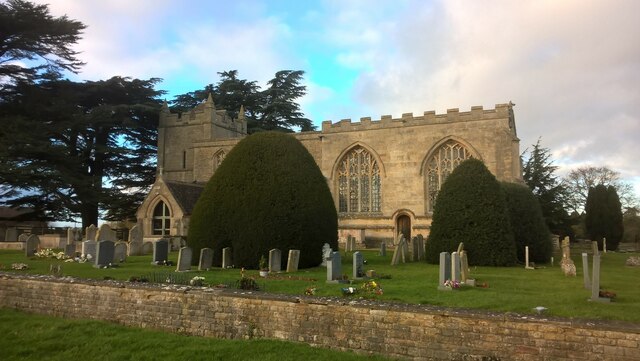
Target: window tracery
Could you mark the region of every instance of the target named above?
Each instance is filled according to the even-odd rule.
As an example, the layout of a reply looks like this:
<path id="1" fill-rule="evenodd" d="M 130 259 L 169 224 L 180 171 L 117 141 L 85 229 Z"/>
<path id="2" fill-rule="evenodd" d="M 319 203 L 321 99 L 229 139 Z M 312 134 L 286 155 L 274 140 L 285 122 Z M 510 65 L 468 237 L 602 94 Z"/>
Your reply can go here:
<path id="1" fill-rule="evenodd" d="M 438 148 L 427 162 L 426 180 L 427 198 L 427 204 L 428 212 L 433 212 L 434 207 L 437 195 L 443 183 L 453 170 L 463 161 L 473 157 L 468 149 L 461 144 L 453 140 L 449 140 Z"/>
<path id="2" fill-rule="evenodd" d="M 380 212 L 381 208 L 381 193 L 380 170 L 376 161 L 372 155 L 367 150 L 360 146 L 357 146 L 347 153 L 341 160 L 338 170 L 339 213 L 363 213 Z"/>

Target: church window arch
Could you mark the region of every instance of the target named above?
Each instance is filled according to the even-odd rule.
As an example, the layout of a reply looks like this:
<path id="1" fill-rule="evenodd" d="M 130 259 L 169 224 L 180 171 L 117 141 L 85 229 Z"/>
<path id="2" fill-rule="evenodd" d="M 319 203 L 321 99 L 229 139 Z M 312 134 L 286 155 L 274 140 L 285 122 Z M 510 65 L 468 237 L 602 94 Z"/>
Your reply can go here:
<path id="1" fill-rule="evenodd" d="M 426 175 L 427 209 L 429 213 L 433 212 L 434 207 L 437 195 L 446 179 L 457 166 L 463 161 L 469 158 L 473 158 L 471 151 L 462 144 L 454 140 L 448 140 L 441 145 L 435 150 L 427 161 L 425 175 Z"/>
<path id="2" fill-rule="evenodd" d="M 159 201 L 154 208 L 153 215 L 152 227 L 153 235 L 162 235 L 162 236 L 170 234 L 171 218 L 170 212 L 169 208 L 165 202 Z"/>
<path id="3" fill-rule="evenodd" d="M 338 183 L 338 209 L 340 213 L 372 213 L 381 211 L 381 184 L 380 167 L 372 154 L 361 146 L 356 146 L 345 154 L 339 162 L 337 179 Z"/>

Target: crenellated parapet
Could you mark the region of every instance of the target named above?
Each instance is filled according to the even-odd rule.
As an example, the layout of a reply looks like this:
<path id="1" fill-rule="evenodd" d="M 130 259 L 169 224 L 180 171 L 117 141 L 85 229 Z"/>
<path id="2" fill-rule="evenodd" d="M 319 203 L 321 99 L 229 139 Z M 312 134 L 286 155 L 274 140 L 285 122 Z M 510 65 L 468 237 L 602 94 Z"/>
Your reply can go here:
<path id="1" fill-rule="evenodd" d="M 223 129 L 238 136 L 242 136 L 247 134 L 247 125 L 242 106 L 236 119 L 231 118 L 226 110 L 217 110 L 210 93 L 208 99 L 188 111 L 180 113 L 171 113 L 166 103 L 164 104 L 160 113 L 159 122 L 159 126 L 163 128 L 180 127 L 198 125 L 210 125 L 216 128 Z"/>
<path id="2" fill-rule="evenodd" d="M 394 118 L 390 115 L 384 115 L 378 120 L 373 120 L 369 117 L 360 118 L 360 122 L 354 122 L 350 119 L 343 119 L 334 123 L 330 120 L 322 122 L 322 133 L 333 133 L 391 128 L 395 128 L 428 125 L 489 120 L 505 120 L 506 125 L 515 132 L 515 123 L 513 118 L 512 103 L 506 103 L 504 104 L 496 104 L 494 109 L 484 109 L 483 106 L 472 106 L 470 111 L 460 112 L 458 108 L 448 109 L 445 114 L 438 114 L 434 111 L 425 111 L 422 115 L 416 116 L 412 113 L 403 113 L 400 118 Z"/>

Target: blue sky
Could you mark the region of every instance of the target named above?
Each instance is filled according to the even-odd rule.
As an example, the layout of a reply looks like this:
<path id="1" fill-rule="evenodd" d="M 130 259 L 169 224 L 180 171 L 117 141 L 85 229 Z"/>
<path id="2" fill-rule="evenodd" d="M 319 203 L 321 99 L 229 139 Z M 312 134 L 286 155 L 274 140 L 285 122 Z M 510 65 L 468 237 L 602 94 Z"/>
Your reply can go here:
<path id="1" fill-rule="evenodd" d="M 86 63 L 77 80 L 96 80 L 118 75 L 140 78 L 160 77 L 164 79 L 159 88 L 168 91 L 167 99 L 218 81 L 217 72 L 238 69 L 240 77 L 258 81 L 261 86 L 280 69 L 304 70 L 308 94 L 300 102 L 306 115 L 318 126 L 324 120 L 367 117 L 378 119 L 386 113 L 398 118 L 402 113 L 434 110 L 443 114 L 449 107 L 466 111 L 476 104 L 492 109 L 496 103 L 514 102 L 517 127 L 522 151 L 542 137 L 542 145 L 551 149 L 561 176 L 576 167 L 587 165 L 606 166 L 618 171 L 640 191 L 640 35 L 640 2 L 632 0 L 509 1 L 505 0 L 465 1 L 394 0 L 386 1 L 308 1 L 102 0 L 37 0 L 49 4 L 53 15 L 65 15 L 89 25 L 77 47 Z"/>

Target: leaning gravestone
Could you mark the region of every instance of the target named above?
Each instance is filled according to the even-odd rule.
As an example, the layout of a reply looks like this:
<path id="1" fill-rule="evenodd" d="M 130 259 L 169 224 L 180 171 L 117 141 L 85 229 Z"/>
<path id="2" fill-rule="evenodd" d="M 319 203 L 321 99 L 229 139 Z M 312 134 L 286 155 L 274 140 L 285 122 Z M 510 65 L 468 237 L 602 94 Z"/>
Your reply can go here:
<path id="1" fill-rule="evenodd" d="M 97 246 L 95 262 L 94 267 L 101 268 L 109 265 L 113 262 L 114 258 L 115 244 L 113 241 L 105 240 L 100 242 L 97 242 Z"/>
<path id="2" fill-rule="evenodd" d="M 115 243 L 114 256 L 114 261 L 117 262 L 124 262 L 126 261 L 127 253 L 127 243 L 125 242 L 117 242 Z"/>
<path id="3" fill-rule="evenodd" d="M 166 263 L 168 259 L 169 249 L 169 242 L 167 238 L 163 238 L 158 240 L 153 243 L 153 253 L 152 264 Z"/>
<path id="4" fill-rule="evenodd" d="M 328 243 L 324 243 L 322 250 L 322 261 L 321 265 L 324 267 L 326 267 L 326 261 L 327 259 L 330 255 L 332 251 L 332 250 L 329 244 Z"/>
<path id="5" fill-rule="evenodd" d="M 397 244 L 393 254 L 392 259 L 391 265 L 398 265 L 401 260 L 404 264 L 408 255 L 407 256 L 408 251 L 408 247 L 405 239 L 403 235 L 401 233 L 399 243 Z"/>
<path id="6" fill-rule="evenodd" d="M 279 249 L 271 249 L 269 252 L 269 262 L 268 266 L 269 268 L 269 272 L 274 273 L 280 272 L 281 270 L 282 261 L 281 252 Z"/>
<path id="7" fill-rule="evenodd" d="M 14 227 L 10 227 L 6 229 L 5 236 L 5 242 L 16 242 L 18 238 L 17 230 L 18 229 Z"/>
<path id="8" fill-rule="evenodd" d="M 69 227 L 68 229 L 67 227 L 67 235 L 66 244 L 69 245 L 75 245 L 77 230 L 74 228 Z"/>
<path id="9" fill-rule="evenodd" d="M 462 282 L 466 283 L 470 280 L 469 277 L 469 270 L 467 252 L 463 250 L 459 253 L 460 257 L 461 281 Z"/>
<path id="10" fill-rule="evenodd" d="M 116 240 L 116 235 L 115 231 L 113 231 L 109 225 L 105 224 L 103 224 L 99 229 L 96 236 L 96 240 L 99 242 L 104 241 L 110 241 L 115 242 Z"/>
<path id="11" fill-rule="evenodd" d="M 208 270 L 212 267 L 213 261 L 213 250 L 210 248 L 202 248 L 200 252 L 198 271 Z"/>
<path id="12" fill-rule="evenodd" d="M 88 258 L 90 254 L 91 258 L 95 258 L 97 250 L 96 248 L 97 246 L 97 242 L 93 240 L 90 240 L 82 242 L 82 249 L 81 251 L 83 256 Z"/>
<path id="13" fill-rule="evenodd" d="M 94 225 L 92 224 L 86 228 L 86 240 L 95 241 L 96 239 L 97 227 Z"/>
<path id="14" fill-rule="evenodd" d="M 341 257 L 339 252 L 333 252 L 327 260 L 327 280 L 328 282 L 340 280 L 342 278 L 341 269 Z"/>
<path id="15" fill-rule="evenodd" d="M 230 247 L 226 247 L 222 249 L 222 268 L 224 269 L 231 268 L 232 266 L 232 256 L 231 251 L 232 251 Z"/>
<path id="16" fill-rule="evenodd" d="M 128 242 L 128 256 L 135 256 L 142 255 L 143 238 L 142 230 L 138 225 L 134 225 L 129 231 Z"/>
<path id="17" fill-rule="evenodd" d="M 285 271 L 289 273 L 292 272 L 296 272 L 298 271 L 298 267 L 300 254 L 300 250 L 289 250 L 288 260 L 287 267 L 287 271 Z"/>
<path id="18" fill-rule="evenodd" d="M 177 266 L 176 271 L 179 272 L 189 271 L 191 269 L 191 265 L 193 253 L 192 249 L 189 247 L 182 247 L 179 251 Z"/>
<path id="19" fill-rule="evenodd" d="M 425 257 L 424 252 L 425 254 L 425 247 L 423 235 L 419 234 L 417 236 L 418 247 L 417 245 L 418 251 L 418 261 L 420 261 L 424 259 Z"/>
<path id="20" fill-rule="evenodd" d="M 27 238 L 25 246 L 25 253 L 26 257 L 33 257 L 38 248 L 40 243 L 40 241 L 37 235 L 33 234 Z"/>
<path id="21" fill-rule="evenodd" d="M 412 238 L 411 243 L 411 253 L 410 258 L 412 262 L 417 262 L 418 260 L 419 253 L 418 246 L 418 240 L 417 236 L 416 236 Z"/>
<path id="22" fill-rule="evenodd" d="M 439 279 L 438 290 L 450 290 L 450 288 L 444 286 L 445 281 L 451 280 L 451 255 L 447 252 L 441 252 L 439 259 Z"/>
<path id="23" fill-rule="evenodd" d="M 363 268 L 364 263 L 362 254 L 358 251 L 357 251 L 353 253 L 353 278 L 356 279 L 362 278 L 365 274 Z"/>
<path id="24" fill-rule="evenodd" d="M 18 236 L 18 242 L 26 242 L 26 241 L 29 236 L 29 234 L 23 233 Z"/>

